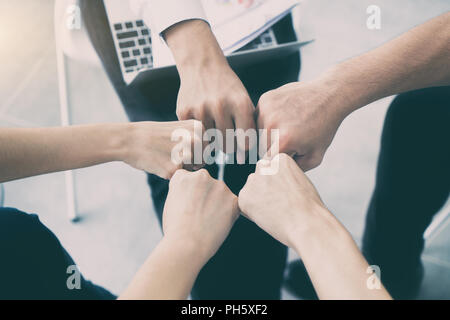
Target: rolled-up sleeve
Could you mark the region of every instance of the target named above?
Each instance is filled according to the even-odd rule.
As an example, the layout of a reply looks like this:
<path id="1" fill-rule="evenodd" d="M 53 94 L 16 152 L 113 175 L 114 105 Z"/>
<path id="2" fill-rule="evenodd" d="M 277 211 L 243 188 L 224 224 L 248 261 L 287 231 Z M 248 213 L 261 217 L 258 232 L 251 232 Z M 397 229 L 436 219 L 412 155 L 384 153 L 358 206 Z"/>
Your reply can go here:
<path id="1" fill-rule="evenodd" d="M 199 19 L 208 22 L 201 0 L 139 0 L 135 2 L 135 8 L 137 8 L 147 25 L 156 33 L 160 34 L 170 27 L 180 22 L 195 19 Z"/>

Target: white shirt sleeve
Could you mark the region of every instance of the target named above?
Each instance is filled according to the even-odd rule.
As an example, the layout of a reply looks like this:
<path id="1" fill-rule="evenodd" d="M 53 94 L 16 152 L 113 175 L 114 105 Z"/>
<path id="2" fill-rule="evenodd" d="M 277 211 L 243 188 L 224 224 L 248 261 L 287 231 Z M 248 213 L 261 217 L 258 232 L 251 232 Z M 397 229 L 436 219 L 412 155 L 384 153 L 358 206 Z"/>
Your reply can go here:
<path id="1" fill-rule="evenodd" d="M 180 22 L 195 19 L 200 19 L 208 22 L 202 4 L 202 0 L 132 0 L 132 6 L 134 10 L 140 13 L 146 23 L 155 33 L 160 34 L 170 27 Z"/>

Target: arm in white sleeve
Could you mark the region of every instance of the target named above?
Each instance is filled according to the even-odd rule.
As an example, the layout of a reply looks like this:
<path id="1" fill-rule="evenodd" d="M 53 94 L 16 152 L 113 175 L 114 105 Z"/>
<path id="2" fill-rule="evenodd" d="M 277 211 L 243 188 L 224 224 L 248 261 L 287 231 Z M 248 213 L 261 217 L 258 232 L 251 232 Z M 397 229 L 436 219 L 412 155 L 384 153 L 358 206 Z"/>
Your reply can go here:
<path id="1" fill-rule="evenodd" d="M 207 22 L 206 14 L 203 8 L 201 0 L 140 0 L 142 14 L 146 23 L 155 33 L 162 34 L 165 30 L 178 23 L 183 21 L 197 19 L 203 20 Z"/>

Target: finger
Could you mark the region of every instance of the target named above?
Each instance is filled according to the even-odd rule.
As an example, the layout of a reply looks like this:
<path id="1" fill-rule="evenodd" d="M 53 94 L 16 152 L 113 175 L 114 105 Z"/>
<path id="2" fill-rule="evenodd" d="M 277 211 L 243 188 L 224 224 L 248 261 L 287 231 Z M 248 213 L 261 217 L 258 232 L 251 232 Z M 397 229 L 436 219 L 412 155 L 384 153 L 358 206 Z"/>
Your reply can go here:
<path id="1" fill-rule="evenodd" d="M 189 172 L 183 169 L 178 169 L 172 176 L 170 180 L 169 187 L 178 182 L 178 180 L 182 178 L 182 177 L 188 173 Z"/>
<path id="2" fill-rule="evenodd" d="M 266 170 L 266 169 L 271 167 L 272 159 L 265 158 L 260 160 L 259 160 L 256 166 L 255 173 L 258 175 L 260 175 L 267 171 Z"/>
<path id="3" fill-rule="evenodd" d="M 227 149 L 226 140 L 226 130 L 229 129 L 234 129 L 234 124 L 231 115 L 227 113 L 225 113 L 222 117 L 218 116 L 215 117 L 215 125 L 216 129 L 220 131 L 222 135 L 222 152 L 223 150 L 226 154 L 227 152 L 232 147 L 228 148 Z"/>
<path id="4" fill-rule="evenodd" d="M 207 130 L 214 129 L 215 127 L 215 122 L 213 116 L 207 112 L 204 114 L 204 118 L 201 120 L 205 128 L 205 132 Z"/>
<path id="5" fill-rule="evenodd" d="M 192 108 L 184 108 L 181 110 L 177 109 L 176 113 L 177 115 L 178 120 L 182 121 L 185 120 L 195 119 L 195 117 L 192 111 Z"/>
<path id="6" fill-rule="evenodd" d="M 236 129 L 242 129 L 244 136 L 241 137 L 237 136 L 237 148 L 240 150 L 247 151 L 254 147 L 257 142 L 257 136 L 255 131 L 256 127 L 254 116 L 254 109 L 253 105 L 248 105 L 241 111 L 236 113 L 233 117 Z"/>
<path id="7" fill-rule="evenodd" d="M 254 116 L 256 120 L 256 125 L 258 129 L 264 129 L 264 116 L 261 111 L 261 110 L 259 103 L 255 109 Z"/>

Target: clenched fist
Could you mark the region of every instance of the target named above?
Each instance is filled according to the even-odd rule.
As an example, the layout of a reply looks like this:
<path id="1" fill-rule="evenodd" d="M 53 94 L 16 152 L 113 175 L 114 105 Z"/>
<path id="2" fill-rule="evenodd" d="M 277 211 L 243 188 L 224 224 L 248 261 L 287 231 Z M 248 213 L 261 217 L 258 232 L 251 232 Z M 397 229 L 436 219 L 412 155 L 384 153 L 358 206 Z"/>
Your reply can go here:
<path id="1" fill-rule="evenodd" d="M 305 171 L 315 168 L 320 164 L 340 125 L 346 115 L 340 106 L 343 102 L 335 97 L 332 86 L 323 84 L 320 80 L 307 83 L 296 82 L 288 84 L 264 94 L 260 99 L 257 109 L 257 125 L 259 129 L 267 129 L 269 133 L 273 129 L 279 129 L 279 152 L 292 155 L 300 167 Z M 260 139 L 260 150 L 269 150 L 270 156 L 276 155 L 269 148 L 264 149 L 263 144 L 271 145 L 270 134 L 268 141 Z"/>
<path id="2" fill-rule="evenodd" d="M 202 136 L 204 129 L 200 121 L 193 120 L 169 122 L 139 122 L 128 124 L 123 155 L 121 160 L 135 168 L 157 175 L 165 179 L 170 179 L 177 169 L 185 168 L 190 170 L 202 168 L 203 164 L 200 160 L 196 163 L 194 153 L 197 145 L 203 150 Z M 174 132 L 180 132 L 185 133 L 185 139 L 174 139 Z M 172 156 L 175 149 L 180 151 L 179 157 L 175 158 Z"/>
<path id="3" fill-rule="evenodd" d="M 173 241 L 193 243 L 198 248 L 197 252 L 200 256 L 203 262 L 207 261 L 214 255 L 228 235 L 239 214 L 237 197 L 233 194 L 223 182 L 213 179 L 206 170 L 203 169 L 196 172 L 190 172 L 183 170 L 177 171 L 170 182 L 168 195 L 163 215 L 163 227 L 164 237 Z"/>
<path id="4" fill-rule="evenodd" d="M 294 239 L 301 233 L 317 222 L 316 218 L 331 217 L 331 215 L 326 209 L 314 187 L 292 158 L 285 154 L 279 154 L 271 160 L 260 160 L 257 165 L 256 172 L 249 176 L 246 184 L 239 194 L 239 207 L 243 214 L 276 239 L 286 245 L 292 247 Z M 274 174 L 263 174 L 263 168 L 269 165 L 279 170 Z"/>

